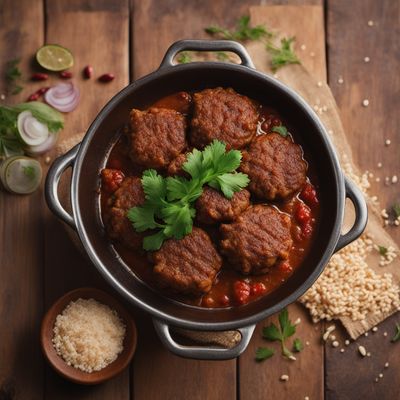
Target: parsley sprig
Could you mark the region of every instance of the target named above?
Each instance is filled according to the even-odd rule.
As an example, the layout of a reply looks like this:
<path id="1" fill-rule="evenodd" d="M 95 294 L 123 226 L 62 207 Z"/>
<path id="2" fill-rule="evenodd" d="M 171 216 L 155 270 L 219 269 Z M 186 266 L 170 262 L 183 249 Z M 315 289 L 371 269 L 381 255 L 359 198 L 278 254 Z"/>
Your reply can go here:
<path id="1" fill-rule="evenodd" d="M 280 47 L 268 42 L 266 46 L 267 51 L 272 55 L 271 64 L 272 69 L 274 72 L 283 66 L 290 64 L 300 64 L 300 61 L 294 52 L 292 46 L 292 44 L 295 40 L 294 36 L 290 38 L 282 38 L 281 40 Z"/>
<path id="2" fill-rule="evenodd" d="M 235 30 L 229 30 L 225 28 L 221 27 L 217 25 L 213 25 L 205 28 L 205 32 L 211 35 L 220 37 L 221 38 L 229 40 L 237 40 L 241 41 L 254 40 L 258 40 L 262 38 L 269 37 L 273 36 L 272 32 L 268 31 L 265 26 L 261 25 L 254 26 L 250 26 L 250 16 L 246 15 L 240 18 L 237 22 Z"/>
<path id="3" fill-rule="evenodd" d="M 296 325 L 292 324 L 289 318 L 287 309 L 285 308 L 279 315 L 279 328 L 273 322 L 268 326 L 263 328 L 262 334 L 264 339 L 271 341 L 280 341 L 281 345 L 282 355 L 288 358 L 292 358 L 293 356 L 292 352 L 286 347 L 285 342 L 288 338 L 295 334 L 296 330 Z M 298 346 L 298 344 L 294 346 Z"/>
<path id="4" fill-rule="evenodd" d="M 202 194 L 203 186 L 207 184 L 213 188 L 222 192 L 226 198 L 231 199 L 234 193 L 247 186 L 249 179 L 246 174 L 235 172 L 240 164 L 242 155 L 239 150 L 226 151 L 225 143 L 215 140 L 202 151 L 195 149 L 188 155 L 187 160 L 182 167 L 192 178 L 188 179 L 176 176 L 165 178 L 152 169 L 144 171 L 142 178 L 142 185 L 145 195 L 145 203 L 141 206 L 131 208 L 126 214 L 137 232 L 143 232 L 147 230 L 158 230 L 157 232 L 144 238 L 143 248 L 148 251 L 158 250 L 165 239 L 172 238 L 181 239 L 192 231 L 193 221 L 196 211 L 193 204 Z"/>
<path id="5" fill-rule="evenodd" d="M 271 357 L 274 355 L 274 350 L 266 347 L 258 347 L 256 351 L 256 355 L 255 357 L 256 361 L 262 361 Z"/>

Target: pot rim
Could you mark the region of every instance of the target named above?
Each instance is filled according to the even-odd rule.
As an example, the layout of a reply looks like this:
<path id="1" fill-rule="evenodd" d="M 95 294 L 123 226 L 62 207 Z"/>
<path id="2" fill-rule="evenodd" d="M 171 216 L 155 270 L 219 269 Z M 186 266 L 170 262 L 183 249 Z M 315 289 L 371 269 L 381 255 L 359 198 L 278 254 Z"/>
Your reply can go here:
<path id="1" fill-rule="evenodd" d="M 167 322 L 175 326 L 197 330 L 224 330 L 235 329 L 254 324 L 279 311 L 301 297 L 311 286 L 322 272 L 326 264 L 333 253 L 339 239 L 344 212 L 345 196 L 345 188 L 344 179 L 335 150 L 321 121 L 314 111 L 298 93 L 274 78 L 257 70 L 242 65 L 217 62 L 194 62 L 192 63 L 163 67 L 137 80 L 126 87 L 109 100 L 93 121 L 80 145 L 74 164 L 71 183 L 71 200 L 73 213 L 77 231 L 81 241 L 89 257 L 100 273 L 118 292 L 135 305 L 147 311 L 154 317 Z M 174 74 L 181 70 L 196 70 L 209 67 L 216 69 L 239 71 L 245 75 L 252 75 L 273 85 L 290 97 L 301 107 L 303 111 L 312 121 L 320 135 L 329 156 L 338 193 L 336 216 L 331 236 L 321 259 L 307 279 L 293 292 L 288 297 L 268 308 L 252 315 L 243 318 L 220 322 L 210 322 L 187 320 L 165 312 L 151 306 L 124 288 L 107 269 L 92 247 L 83 223 L 79 203 L 79 179 L 82 163 L 86 155 L 88 147 L 98 128 L 108 115 L 116 103 L 133 92 L 139 87 L 145 85 L 153 79 Z"/>

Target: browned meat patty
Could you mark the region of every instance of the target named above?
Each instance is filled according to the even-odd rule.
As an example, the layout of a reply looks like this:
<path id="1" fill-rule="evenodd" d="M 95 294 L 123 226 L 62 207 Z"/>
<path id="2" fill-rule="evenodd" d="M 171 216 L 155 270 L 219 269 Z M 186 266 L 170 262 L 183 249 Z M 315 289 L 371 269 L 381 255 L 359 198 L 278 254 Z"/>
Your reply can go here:
<path id="1" fill-rule="evenodd" d="M 150 108 L 149 110 L 143 111 L 133 109 L 130 114 L 131 130 L 129 134 L 131 147 L 130 150 L 130 156 L 133 162 L 148 168 L 164 168 L 186 148 L 187 144 L 185 134 L 187 125 L 185 117 L 175 110 L 159 108 Z"/>
<path id="2" fill-rule="evenodd" d="M 217 89 L 207 89 L 194 94 L 194 114 L 191 123 L 192 128 L 190 136 L 191 142 L 195 147 L 202 148 L 216 139 L 225 142 L 228 148 L 240 149 L 250 142 L 256 133 L 257 128 L 258 114 L 257 109 L 253 102 L 248 98 L 237 93 L 232 89 L 215 88 Z"/>
<path id="3" fill-rule="evenodd" d="M 235 193 L 232 199 L 228 199 L 220 192 L 209 187 L 204 187 L 202 195 L 199 198 L 196 203 L 196 207 L 197 211 L 196 216 L 198 221 L 207 224 L 212 224 L 220 222 L 230 222 L 236 219 L 250 204 L 250 193 L 244 189 Z"/>
<path id="4" fill-rule="evenodd" d="M 214 279 L 222 264 L 222 260 L 215 248 L 209 236 L 200 228 L 194 227 L 191 233 L 180 240 L 170 239 L 164 242 L 160 250 L 154 253 L 152 257 L 155 265 L 153 271 L 160 286 L 168 288 L 175 292 L 198 296 L 208 292 L 211 288 Z"/>
<path id="5" fill-rule="evenodd" d="M 123 180 L 121 185 L 114 193 L 110 200 L 110 203 L 105 214 L 105 223 L 107 231 L 110 237 L 121 242 L 132 249 L 138 250 L 142 248 L 143 233 L 137 233 L 126 215 L 128 210 L 133 207 L 142 205 L 145 201 L 145 197 L 140 178 L 136 177 L 128 177 Z"/>
<path id="6" fill-rule="evenodd" d="M 189 174 L 185 172 L 182 168 L 183 164 L 186 162 L 187 158 L 187 153 L 182 153 L 177 156 L 169 165 L 167 170 L 167 174 L 170 176 L 174 176 L 189 177 Z"/>
<path id="7" fill-rule="evenodd" d="M 306 181 L 307 164 L 303 159 L 301 147 L 293 142 L 288 138 L 283 137 L 277 133 L 265 134 L 254 139 L 247 150 L 242 152 L 242 161 L 240 166 L 240 170 L 248 175 L 250 179 L 249 190 L 259 198 L 268 200 L 281 199 L 285 198 L 294 193 L 302 188 Z"/>
<path id="8" fill-rule="evenodd" d="M 220 229 L 222 236 L 220 246 L 222 254 L 226 256 L 233 267 L 237 269 L 244 274 L 255 274 L 264 273 L 276 263 L 280 259 L 287 259 L 292 244 L 292 240 L 290 234 L 291 221 L 289 216 L 282 213 L 272 206 L 262 205 L 256 205 L 250 207 L 240 215 L 234 223 L 230 224 L 223 224 Z"/>

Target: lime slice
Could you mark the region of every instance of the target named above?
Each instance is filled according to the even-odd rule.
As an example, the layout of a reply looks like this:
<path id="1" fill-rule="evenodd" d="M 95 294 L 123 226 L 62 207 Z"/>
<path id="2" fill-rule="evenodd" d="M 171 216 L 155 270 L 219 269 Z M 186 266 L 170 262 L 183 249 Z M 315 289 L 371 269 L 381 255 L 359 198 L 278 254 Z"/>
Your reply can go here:
<path id="1" fill-rule="evenodd" d="M 74 62 L 73 56 L 71 52 L 67 49 L 61 46 L 54 44 L 49 44 L 41 47 L 36 53 L 36 59 L 39 64 L 44 68 L 51 71 L 60 71 L 65 70 L 73 66 Z"/>

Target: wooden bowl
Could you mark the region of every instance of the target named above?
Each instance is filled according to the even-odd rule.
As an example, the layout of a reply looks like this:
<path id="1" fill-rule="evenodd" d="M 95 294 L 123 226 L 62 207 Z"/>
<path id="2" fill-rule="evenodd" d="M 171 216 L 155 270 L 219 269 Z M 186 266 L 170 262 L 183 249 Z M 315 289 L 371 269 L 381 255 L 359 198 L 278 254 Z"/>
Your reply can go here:
<path id="1" fill-rule="evenodd" d="M 80 288 L 68 292 L 56 301 L 47 312 L 43 319 L 41 327 L 41 344 L 42 350 L 47 360 L 56 371 L 58 373 L 65 378 L 76 383 L 87 385 L 94 385 L 105 381 L 122 372 L 129 364 L 132 358 L 136 348 L 137 338 L 137 331 L 134 321 L 128 312 L 121 304 L 108 294 L 100 290 L 93 288 Z M 68 365 L 57 353 L 53 345 L 52 340 L 54 335 L 53 329 L 57 315 L 61 314 L 69 303 L 80 298 L 85 299 L 92 298 L 108 306 L 116 311 L 126 326 L 126 330 L 122 352 L 118 355 L 117 359 L 99 371 L 88 373 Z"/>

